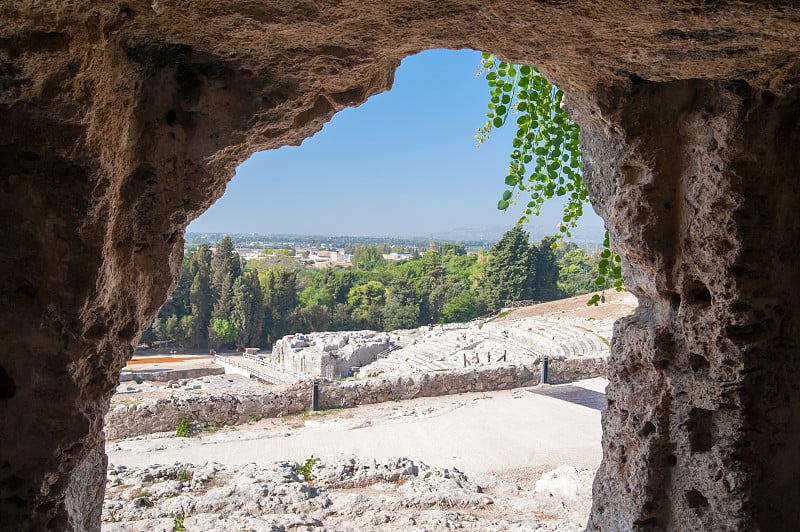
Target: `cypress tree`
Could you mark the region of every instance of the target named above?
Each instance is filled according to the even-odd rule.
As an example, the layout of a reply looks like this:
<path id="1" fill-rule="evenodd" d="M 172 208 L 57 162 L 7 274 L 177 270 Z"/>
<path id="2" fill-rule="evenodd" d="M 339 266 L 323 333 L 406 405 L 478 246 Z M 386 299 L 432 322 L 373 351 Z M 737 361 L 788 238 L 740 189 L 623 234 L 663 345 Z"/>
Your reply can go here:
<path id="1" fill-rule="evenodd" d="M 236 347 L 241 348 L 261 345 L 263 333 L 264 311 L 263 297 L 257 271 L 249 271 L 235 280 L 233 288 L 233 302 L 230 321 L 236 330 Z"/>
<path id="2" fill-rule="evenodd" d="M 558 287 L 559 274 L 559 270 L 556 253 L 552 246 L 555 241 L 554 237 L 550 236 L 542 239 L 538 246 L 532 246 L 532 253 L 535 258 L 535 268 L 534 299 L 542 301 L 551 301 L 561 298 L 561 292 Z"/>
<path id="3" fill-rule="evenodd" d="M 484 297 L 489 310 L 498 310 L 508 301 L 530 299 L 534 297 L 535 277 L 535 268 L 534 257 L 528 242 L 528 233 L 522 230 L 519 224 L 504 234 L 500 241 L 491 248 L 486 266 L 485 275 Z"/>
<path id="4" fill-rule="evenodd" d="M 210 323 L 213 301 L 210 278 L 211 272 L 211 252 L 207 245 L 203 244 L 192 255 L 190 263 L 189 272 L 193 277 L 189 292 L 189 297 L 191 313 L 195 318 L 193 325 L 193 343 L 198 347 L 206 344 L 208 337 L 207 333 Z"/>

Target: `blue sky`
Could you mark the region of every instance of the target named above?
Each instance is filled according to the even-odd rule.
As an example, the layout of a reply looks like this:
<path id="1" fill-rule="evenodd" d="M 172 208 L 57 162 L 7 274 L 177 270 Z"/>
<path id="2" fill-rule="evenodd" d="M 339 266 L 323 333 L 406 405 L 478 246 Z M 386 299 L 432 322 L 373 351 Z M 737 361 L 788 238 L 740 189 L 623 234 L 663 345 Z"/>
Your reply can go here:
<path id="1" fill-rule="evenodd" d="M 514 225 L 522 209 L 515 205 L 505 213 L 495 209 L 503 191 L 513 129 L 496 130 L 487 144 L 477 148 L 474 136 L 484 121 L 488 90 L 484 79 L 473 76 L 480 62 L 480 52 L 436 50 L 406 58 L 397 71 L 393 89 L 373 97 L 359 107 L 341 110 L 322 130 L 299 146 L 256 153 L 240 166 L 222 198 L 189 226 L 188 231 L 236 233 L 253 232 L 327 235 L 412 236 L 459 239 L 497 238 Z M 555 205 L 525 227 L 535 239 L 554 232 L 560 219 L 559 207 Z M 602 222 L 587 205 L 579 234 L 586 239 L 602 239 Z"/>

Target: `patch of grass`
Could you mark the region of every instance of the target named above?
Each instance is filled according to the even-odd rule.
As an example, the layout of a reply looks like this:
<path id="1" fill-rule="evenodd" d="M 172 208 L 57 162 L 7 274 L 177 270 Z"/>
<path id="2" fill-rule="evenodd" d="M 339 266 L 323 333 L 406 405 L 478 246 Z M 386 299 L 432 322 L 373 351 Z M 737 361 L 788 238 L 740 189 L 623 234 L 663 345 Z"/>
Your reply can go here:
<path id="1" fill-rule="evenodd" d="M 140 490 L 136 492 L 135 492 L 131 498 L 131 500 L 133 500 L 143 498 L 149 498 L 152 494 L 148 491 L 144 490 Z"/>
<path id="2" fill-rule="evenodd" d="M 175 532 L 179 532 L 186 531 L 186 529 L 184 525 L 184 516 L 176 516 L 174 519 L 173 527 L 173 531 Z"/>
<path id="3" fill-rule="evenodd" d="M 249 423 L 254 423 L 258 421 L 260 421 L 259 420 L 258 416 L 254 415 L 249 419 Z"/>
<path id="4" fill-rule="evenodd" d="M 191 436 L 191 425 L 189 421 L 184 418 L 181 418 L 176 428 L 176 437 L 187 437 Z"/>
<path id="5" fill-rule="evenodd" d="M 221 428 L 215 425 L 210 425 L 206 424 L 203 428 L 203 431 L 207 433 L 214 433 L 220 429 Z"/>
<path id="6" fill-rule="evenodd" d="M 296 416 L 304 418 L 324 416 L 330 415 L 338 412 L 343 409 L 339 407 L 335 408 L 323 409 L 315 411 L 310 408 L 312 407 L 308 407 L 303 410 L 291 416 Z"/>
<path id="7" fill-rule="evenodd" d="M 187 482 L 191 480 L 193 476 L 193 474 L 189 469 L 184 467 L 178 471 L 176 479 L 179 481 L 183 482 Z"/>

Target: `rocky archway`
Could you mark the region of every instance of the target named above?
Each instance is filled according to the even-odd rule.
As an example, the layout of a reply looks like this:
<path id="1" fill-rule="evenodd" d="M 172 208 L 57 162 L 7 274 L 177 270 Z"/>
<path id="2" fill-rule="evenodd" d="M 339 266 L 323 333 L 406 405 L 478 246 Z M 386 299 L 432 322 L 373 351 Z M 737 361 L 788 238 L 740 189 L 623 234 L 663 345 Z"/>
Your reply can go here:
<path id="1" fill-rule="evenodd" d="M 796 299 L 800 296 L 798 188 L 800 125 L 800 11 L 792 1 L 711 3 L 689 0 L 670 2 L 515 2 L 397 1 L 169 2 L 161 0 L 77 3 L 42 0 L 7 2 L 0 10 L 0 129 L 0 201 L 5 251 L 0 259 L 0 398 L 2 449 L 0 460 L 1 529 L 98 529 L 103 487 L 102 417 L 132 343 L 165 298 L 177 275 L 185 225 L 222 194 L 235 166 L 254 151 L 295 143 L 319 129 L 336 111 L 388 88 L 400 58 L 433 47 L 486 49 L 515 61 L 536 64 L 567 93 L 574 118 L 583 126 L 587 183 L 624 259 L 626 281 L 641 301 L 636 315 L 617 325 L 605 426 L 604 461 L 597 478 L 590 529 L 789 529 L 800 520 L 800 418 L 790 410 L 800 398 Z"/>

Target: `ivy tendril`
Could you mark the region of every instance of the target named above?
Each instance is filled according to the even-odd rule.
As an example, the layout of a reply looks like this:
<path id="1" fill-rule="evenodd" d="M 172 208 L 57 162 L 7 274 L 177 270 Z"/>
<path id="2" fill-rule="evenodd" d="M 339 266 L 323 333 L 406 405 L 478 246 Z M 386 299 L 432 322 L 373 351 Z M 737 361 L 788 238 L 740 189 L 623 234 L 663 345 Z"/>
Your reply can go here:
<path id="1" fill-rule="evenodd" d="M 498 210 L 507 210 L 510 205 L 517 203 L 524 193 L 529 193 L 529 200 L 518 223 L 529 222 L 532 215 L 538 216 L 545 201 L 558 197 L 566 197 L 562 219 L 555 237 L 554 248 L 566 237 L 570 238 L 583 212 L 584 205 L 588 200 L 588 192 L 582 179 L 582 156 L 579 143 L 579 126 L 568 118 L 562 106 L 563 92 L 548 82 L 535 67 L 514 64 L 502 61 L 492 54 L 484 52 L 476 76 L 484 75 L 490 90 L 485 123 L 475 136 L 479 147 L 488 140 L 492 129 L 503 127 L 510 119 L 516 123 L 517 130 L 512 142 L 508 171 L 505 179 L 506 189 L 497 205 Z M 609 237 L 606 231 L 595 283 L 599 291 L 613 287 L 620 292 L 623 288 L 619 256 L 609 248 Z M 591 296 L 588 305 L 595 305 L 606 300 L 602 293 Z"/>

